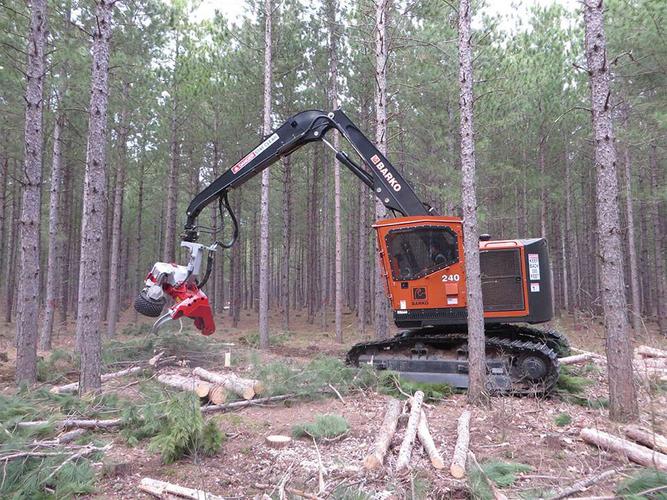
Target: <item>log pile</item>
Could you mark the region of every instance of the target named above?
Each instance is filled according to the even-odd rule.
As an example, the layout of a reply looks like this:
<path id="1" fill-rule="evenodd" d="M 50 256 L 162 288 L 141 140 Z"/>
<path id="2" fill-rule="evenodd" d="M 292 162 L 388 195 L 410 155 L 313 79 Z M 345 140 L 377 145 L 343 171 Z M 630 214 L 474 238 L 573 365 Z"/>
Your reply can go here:
<path id="1" fill-rule="evenodd" d="M 192 376 L 185 376 L 178 374 L 162 374 L 157 377 L 158 381 L 164 384 L 181 390 L 194 392 L 198 397 L 207 401 L 215 406 L 223 406 L 231 393 L 235 394 L 247 401 L 251 400 L 264 391 L 261 381 L 243 378 L 233 373 L 222 373 L 212 372 L 198 366 L 192 372 Z"/>

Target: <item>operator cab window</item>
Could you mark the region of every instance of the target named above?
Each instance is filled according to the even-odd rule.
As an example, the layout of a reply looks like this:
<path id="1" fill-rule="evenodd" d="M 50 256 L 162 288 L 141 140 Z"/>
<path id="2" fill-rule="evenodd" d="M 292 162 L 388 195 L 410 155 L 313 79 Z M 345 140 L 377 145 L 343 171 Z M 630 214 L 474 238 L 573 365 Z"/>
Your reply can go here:
<path id="1" fill-rule="evenodd" d="M 442 269 L 458 261 L 458 245 L 456 233 L 448 227 L 440 227 L 422 226 L 418 227 L 392 230 L 386 235 L 386 241 L 393 279 L 397 281 L 401 281 L 417 279 Z"/>

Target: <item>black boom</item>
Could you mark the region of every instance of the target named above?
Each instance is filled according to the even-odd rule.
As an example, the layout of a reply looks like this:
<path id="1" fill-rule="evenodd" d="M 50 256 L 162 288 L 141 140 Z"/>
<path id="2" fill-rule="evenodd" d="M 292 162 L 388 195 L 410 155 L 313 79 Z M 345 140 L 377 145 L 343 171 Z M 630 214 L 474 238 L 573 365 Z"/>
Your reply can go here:
<path id="1" fill-rule="evenodd" d="M 432 210 L 421 202 L 409 184 L 396 169 L 347 116 L 341 109 L 328 113 L 317 110 L 311 110 L 298 113 L 287 120 L 250 152 L 198 194 L 192 201 L 187 210 L 184 238 L 187 241 L 195 241 L 198 236 L 196 221 L 197 217 L 206 206 L 232 189 L 238 187 L 274 163 L 310 142 L 322 141 L 335 152 L 337 160 L 351 170 L 359 179 L 365 183 L 388 209 L 396 211 L 408 216 L 429 214 Z M 368 170 L 355 163 L 345 152 L 336 150 L 323 138 L 330 129 L 337 129 L 362 159 Z"/>

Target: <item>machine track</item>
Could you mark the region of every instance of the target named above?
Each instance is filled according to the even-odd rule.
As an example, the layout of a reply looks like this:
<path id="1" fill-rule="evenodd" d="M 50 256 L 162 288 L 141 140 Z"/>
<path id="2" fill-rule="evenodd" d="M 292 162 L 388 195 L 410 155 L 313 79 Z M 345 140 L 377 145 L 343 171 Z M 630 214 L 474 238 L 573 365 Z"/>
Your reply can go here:
<path id="1" fill-rule="evenodd" d="M 402 376 L 419 381 L 448 384 L 458 388 L 467 388 L 467 333 L 447 331 L 439 332 L 440 328 L 427 328 L 418 330 L 402 332 L 391 339 L 358 343 L 351 348 L 347 355 L 347 362 L 352 365 L 371 364 L 380 370 L 389 370 L 397 372 Z M 522 335 L 516 335 L 516 325 L 507 325 L 507 328 L 496 327 L 487 331 L 486 345 L 489 391 L 495 393 L 538 396 L 548 394 L 556 385 L 559 374 L 558 354 L 540 337 L 530 337 L 531 331 L 521 331 Z"/>

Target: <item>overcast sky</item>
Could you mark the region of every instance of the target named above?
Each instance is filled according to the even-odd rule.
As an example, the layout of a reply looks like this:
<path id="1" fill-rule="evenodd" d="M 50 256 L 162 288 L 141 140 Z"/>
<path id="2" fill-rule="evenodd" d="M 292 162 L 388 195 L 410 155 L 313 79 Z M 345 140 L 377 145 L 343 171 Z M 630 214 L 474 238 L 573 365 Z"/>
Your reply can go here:
<path id="1" fill-rule="evenodd" d="M 503 21 L 500 26 L 505 30 L 512 31 L 516 29 L 519 19 L 527 19 L 531 7 L 536 5 L 545 6 L 557 3 L 562 5 L 568 10 L 575 10 L 580 2 L 573 0 L 487 0 L 487 5 L 484 10 L 484 13 L 491 16 L 502 15 Z M 193 16 L 195 20 L 199 20 L 212 17 L 216 9 L 220 10 L 225 16 L 232 21 L 237 21 L 243 14 L 245 10 L 245 2 L 240 0 L 203 0 L 199 8 L 195 11 Z"/>

